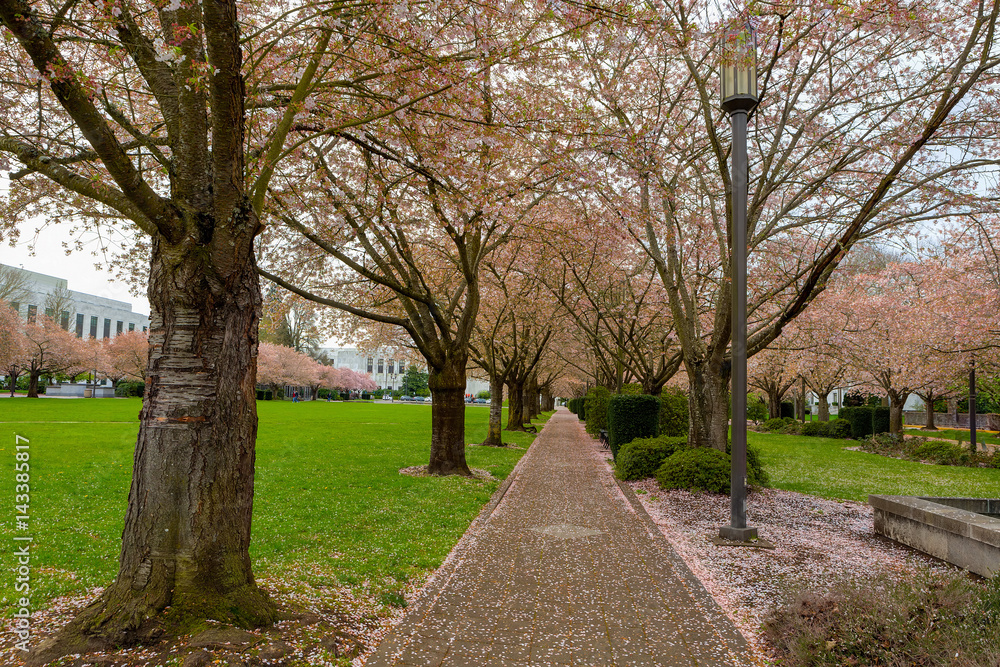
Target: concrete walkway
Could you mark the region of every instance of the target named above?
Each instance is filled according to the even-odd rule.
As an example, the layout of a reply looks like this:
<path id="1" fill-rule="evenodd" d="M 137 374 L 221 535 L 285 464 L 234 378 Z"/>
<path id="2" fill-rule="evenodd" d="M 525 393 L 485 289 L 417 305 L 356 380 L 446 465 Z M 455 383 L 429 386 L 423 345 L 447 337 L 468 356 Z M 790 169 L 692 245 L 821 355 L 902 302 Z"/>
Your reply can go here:
<path id="1" fill-rule="evenodd" d="M 477 519 L 398 627 L 389 635 L 367 662 L 368 667 L 406 666 L 488 666 L 557 665 L 632 666 L 663 665 L 707 666 L 748 665 L 746 641 L 667 543 L 627 486 L 621 489 L 594 451 L 595 445 L 575 416 L 562 408 L 550 420 L 493 501 Z"/>

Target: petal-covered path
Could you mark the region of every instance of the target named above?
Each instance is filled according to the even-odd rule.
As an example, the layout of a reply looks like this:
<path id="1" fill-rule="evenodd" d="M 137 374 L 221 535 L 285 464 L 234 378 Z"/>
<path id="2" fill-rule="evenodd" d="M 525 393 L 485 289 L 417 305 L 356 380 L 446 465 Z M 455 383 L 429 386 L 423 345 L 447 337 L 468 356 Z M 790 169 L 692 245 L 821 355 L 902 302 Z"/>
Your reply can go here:
<path id="1" fill-rule="evenodd" d="M 744 638 L 668 544 L 629 489 L 620 487 L 593 451 L 594 445 L 574 415 L 561 408 L 549 421 L 498 494 L 471 527 L 410 611 L 365 664 L 369 667 L 406 666 L 448 666 L 594 665 L 599 666 L 692 665 L 717 667 L 749 664 Z"/>

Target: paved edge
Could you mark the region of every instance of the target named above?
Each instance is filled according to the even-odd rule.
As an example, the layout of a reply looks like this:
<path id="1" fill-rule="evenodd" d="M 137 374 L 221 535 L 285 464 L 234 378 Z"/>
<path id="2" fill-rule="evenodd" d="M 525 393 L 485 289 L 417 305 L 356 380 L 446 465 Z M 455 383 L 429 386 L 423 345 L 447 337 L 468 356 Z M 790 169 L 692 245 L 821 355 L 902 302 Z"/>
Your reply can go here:
<path id="1" fill-rule="evenodd" d="M 637 497 L 629 485 L 618 478 L 611 469 L 610 473 L 623 495 L 644 523 L 650 536 L 664 552 L 691 596 L 701 608 L 705 616 L 734 658 L 751 654 L 749 644 L 735 623 L 690 569 L 673 547 Z"/>
<path id="2" fill-rule="evenodd" d="M 492 514 L 502 501 L 520 473 L 523 464 L 533 453 L 537 435 L 511 472 L 494 493 L 489 501 L 481 510 L 435 572 L 421 589 L 417 598 L 398 623 L 389 630 L 365 661 L 366 665 L 377 658 L 381 660 L 380 664 L 393 664 L 397 658 L 391 653 L 387 656 L 382 656 L 379 652 L 383 645 L 388 646 L 391 640 L 401 636 L 396 634 L 399 629 L 412 620 L 417 621 L 412 625 L 419 625 L 429 608 L 438 597 L 463 561 L 464 553 L 470 542 L 476 538 Z M 538 433 L 539 437 L 549 423 L 548 419 L 542 429 Z"/>

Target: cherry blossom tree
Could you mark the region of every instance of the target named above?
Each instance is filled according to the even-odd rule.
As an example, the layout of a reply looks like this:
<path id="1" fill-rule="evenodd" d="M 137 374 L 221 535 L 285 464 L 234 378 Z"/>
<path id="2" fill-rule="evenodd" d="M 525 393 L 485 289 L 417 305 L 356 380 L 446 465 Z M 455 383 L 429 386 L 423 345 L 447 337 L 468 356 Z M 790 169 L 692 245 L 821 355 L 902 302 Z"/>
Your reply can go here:
<path id="1" fill-rule="evenodd" d="M 145 332 L 137 331 L 132 331 L 119 334 L 105 343 L 110 360 L 110 364 L 115 378 L 124 378 L 135 381 L 143 381 L 146 376 L 146 370 L 149 351 L 149 343 L 148 336 Z"/>
<path id="2" fill-rule="evenodd" d="M 13 398 L 17 380 L 24 371 L 25 354 L 23 328 L 24 323 L 13 309 L 4 304 L 0 304 L 0 369 L 7 378 L 10 385 L 10 394 Z"/>
<path id="3" fill-rule="evenodd" d="M 28 398 L 38 398 L 39 379 L 43 375 L 54 375 L 84 366 L 86 355 L 83 342 L 68 331 L 63 330 L 55 320 L 43 315 L 33 322 L 26 322 L 22 329 L 22 365 L 29 379 Z"/>
<path id="4" fill-rule="evenodd" d="M 999 58 L 994 38 L 999 4 L 982 2 L 956 8 L 939 3 L 916 10 L 889 11 L 862 1 L 835 5 L 753 5 L 760 36 L 758 66 L 761 102 L 751 116 L 749 212 L 749 355 L 762 351 L 813 302 L 857 243 L 890 230 L 991 209 L 994 195 L 969 189 L 968 178 L 995 165 L 993 90 Z M 622 20 L 596 26 L 568 66 L 577 68 L 575 94 L 588 100 L 594 150 L 581 165 L 581 179 L 603 197 L 626 230 L 645 247 L 665 288 L 690 387 L 691 443 L 722 448 L 726 443 L 731 323 L 729 242 L 731 228 L 728 121 L 718 107 L 717 82 L 718 40 L 725 26 L 708 2 L 688 0 L 640 10 Z"/>

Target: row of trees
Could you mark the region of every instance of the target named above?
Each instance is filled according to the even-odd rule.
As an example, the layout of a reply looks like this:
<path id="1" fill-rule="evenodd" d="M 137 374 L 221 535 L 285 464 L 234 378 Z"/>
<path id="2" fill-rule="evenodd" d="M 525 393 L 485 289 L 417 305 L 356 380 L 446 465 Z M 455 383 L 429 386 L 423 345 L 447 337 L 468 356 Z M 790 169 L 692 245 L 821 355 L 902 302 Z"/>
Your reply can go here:
<path id="1" fill-rule="evenodd" d="M 715 101 L 718 41 L 724 21 L 705 0 L 645 4 L 372 2 L 358 5 L 211 2 L 52 4 L 44 0 L 0 0 L 0 70 L 6 83 L 0 114 L 0 154 L 10 159 L 11 193 L 0 205 L 6 237 L 34 215 L 120 229 L 130 251 L 120 257 L 127 273 L 144 277 L 152 312 L 147 383 L 117 579 L 36 661 L 89 645 L 143 642 L 163 610 L 182 622 L 208 618 L 251 626 L 274 622 L 277 609 L 254 582 L 249 556 L 261 296 L 258 273 L 303 299 L 367 320 L 334 322 L 358 337 L 410 345 L 426 359 L 434 402 L 429 470 L 438 474 L 470 474 L 464 456 L 464 385 L 470 359 L 510 394 L 515 429 L 541 389 L 570 379 L 619 386 L 634 379 L 653 392 L 683 368 L 690 399 L 691 444 L 725 448 L 730 360 L 728 126 Z M 810 309 L 862 241 L 946 218 L 992 220 L 996 193 L 969 180 L 995 167 L 997 130 L 992 93 L 1000 60 L 994 37 L 1000 2 L 891 8 L 858 2 L 753 5 L 760 31 L 761 104 L 754 113 L 749 225 L 751 280 L 749 353 L 762 352 Z"/>
<path id="2" fill-rule="evenodd" d="M 140 332 L 128 332 L 109 339 L 80 339 L 49 317 L 42 315 L 31 321 L 24 321 L 9 307 L 0 304 L 0 374 L 6 375 L 12 396 L 19 377 L 28 377 L 28 397 L 37 397 L 41 379 L 63 377 L 73 381 L 82 374 L 101 379 L 144 381 L 148 346 L 146 333 Z"/>
<path id="3" fill-rule="evenodd" d="M 320 363 L 310 356 L 296 351 L 292 348 L 268 343 L 260 343 L 259 350 L 257 372 L 257 383 L 271 388 L 274 395 L 279 395 L 285 386 L 302 387 L 310 387 L 312 399 L 316 401 L 320 388 L 339 391 L 373 391 L 377 385 L 371 377 L 346 368 L 338 368 Z"/>

